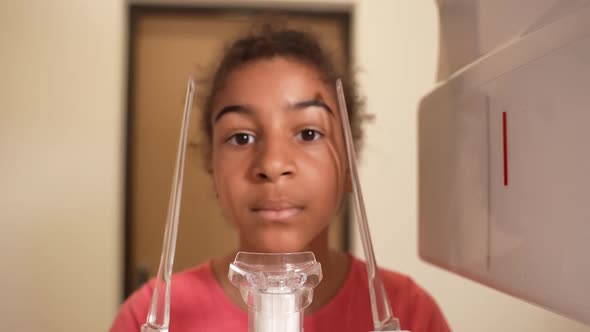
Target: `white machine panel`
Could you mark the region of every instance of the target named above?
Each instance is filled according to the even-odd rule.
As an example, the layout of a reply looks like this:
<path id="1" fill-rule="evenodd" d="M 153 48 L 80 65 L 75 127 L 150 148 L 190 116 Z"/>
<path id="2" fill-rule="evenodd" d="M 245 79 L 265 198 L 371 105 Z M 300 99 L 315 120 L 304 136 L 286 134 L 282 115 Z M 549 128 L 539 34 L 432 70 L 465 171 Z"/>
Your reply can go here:
<path id="1" fill-rule="evenodd" d="M 422 258 L 441 267 L 590 325 L 590 168 L 590 3 L 475 61 L 446 80 L 422 100 L 419 112 L 419 250 Z"/>

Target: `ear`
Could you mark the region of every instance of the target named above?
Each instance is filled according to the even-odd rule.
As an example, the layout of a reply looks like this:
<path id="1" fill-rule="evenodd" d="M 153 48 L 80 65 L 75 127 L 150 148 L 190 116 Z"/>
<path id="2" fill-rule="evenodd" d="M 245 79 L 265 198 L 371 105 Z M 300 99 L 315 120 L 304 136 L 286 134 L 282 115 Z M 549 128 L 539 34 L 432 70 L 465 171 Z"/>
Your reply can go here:
<path id="1" fill-rule="evenodd" d="M 345 171 L 344 188 L 345 192 L 350 193 L 354 192 L 353 191 L 352 180 L 350 171 L 347 167 L 346 173 Z"/>

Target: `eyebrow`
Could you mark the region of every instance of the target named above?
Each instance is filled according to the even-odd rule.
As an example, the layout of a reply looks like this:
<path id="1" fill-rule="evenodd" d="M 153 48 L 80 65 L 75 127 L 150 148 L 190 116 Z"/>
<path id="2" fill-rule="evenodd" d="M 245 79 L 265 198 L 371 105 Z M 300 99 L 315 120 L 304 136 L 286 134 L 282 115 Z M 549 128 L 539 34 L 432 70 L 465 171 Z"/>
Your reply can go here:
<path id="1" fill-rule="evenodd" d="M 314 99 L 306 100 L 294 103 L 294 104 L 289 106 L 289 109 L 294 110 L 300 110 L 309 107 L 319 107 L 325 110 L 332 115 L 334 114 L 331 108 L 324 102 L 321 99 L 315 98 Z M 222 116 L 231 113 L 251 114 L 254 113 L 251 108 L 243 105 L 229 105 L 222 108 L 217 114 L 214 119 L 214 123 L 218 122 Z"/>
<path id="2" fill-rule="evenodd" d="M 318 98 L 314 98 L 314 99 L 302 101 L 298 102 L 293 105 L 292 106 L 293 109 L 298 110 L 309 107 L 319 107 L 325 110 L 332 115 L 334 115 L 333 111 L 332 110 L 325 102 Z"/>
<path id="3" fill-rule="evenodd" d="M 252 114 L 253 112 L 250 108 L 242 105 L 230 105 L 222 108 L 217 114 L 214 119 L 214 123 L 218 122 L 222 116 L 223 116 L 229 113 L 237 113 L 248 114 Z"/>

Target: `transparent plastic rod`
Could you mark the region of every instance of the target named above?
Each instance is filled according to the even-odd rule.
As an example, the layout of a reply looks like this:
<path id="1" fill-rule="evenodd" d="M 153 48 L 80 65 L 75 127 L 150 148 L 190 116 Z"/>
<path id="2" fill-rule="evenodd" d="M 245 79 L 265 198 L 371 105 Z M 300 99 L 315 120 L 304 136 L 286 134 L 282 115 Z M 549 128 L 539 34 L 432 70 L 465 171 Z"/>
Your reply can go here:
<path id="1" fill-rule="evenodd" d="M 365 207 L 356 164 L 356 156 L 348 115 L 341 79 L 337 79 L 336 86 L 338 103 L 348 159 L 352 184 L 356 218 L 358 222 L 364 252 L 367 262 L 368 279 L 374 326 L 374 331 L 400 331 L 399 320 L 393 316 L 387 295 L 378 271 L 372 243 L 369 230 Z"/>
<path id="2" fill-rule="evenodd" d="M 168 209 L 160 264 L 155 282 L 154 291 L 146 322 L 141 328 L 141 332 L 168 332 L 170 316 L 170 302 L 171 280 L 176 244 L 183 182 L 184 168 L 184 163 L 186 152 L 190 115 L 192 108 L 194 92 L 194 80 L 191 76 L 188 81 L 180 136 L 169 204 Z"/>

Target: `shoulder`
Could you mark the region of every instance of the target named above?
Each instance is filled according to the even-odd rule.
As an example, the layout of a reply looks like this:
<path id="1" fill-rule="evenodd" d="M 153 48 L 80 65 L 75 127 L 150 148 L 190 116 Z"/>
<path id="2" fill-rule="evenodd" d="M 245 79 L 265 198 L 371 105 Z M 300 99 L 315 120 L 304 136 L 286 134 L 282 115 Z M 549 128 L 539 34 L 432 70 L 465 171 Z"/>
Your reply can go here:
<path id="1" fill-rule="evenodd" d="M 437 332 L 445 332 L 449 331 L 447 323 L 438 305 L 432 296 L 413 279 L 409 276 L 392 270 L 380 267 L 378 270 L 388 297 L 394 314 L 401 322 L 402 328 L 416 332 L 422 331 Z M 364 281 L 369 282 L 366 273 L 366 263 L 357 258 L 353 257 L 352 264 L 354 269 L 365 271 L 364 276 Z"/>
<path id="2" fill-rule="evenodd" d="M 378 269 L 379 273 L 387 292 L 400 295 L 402 294 L 416 293 L 419 295 L 421 288 L 408 276 L 398 272 L 380 267 Z M 351 256 L 351 264 L 350 273 L 355 274 L 361 281 L 368 282 L 367 271 L 367 266 L 366 262 L 352 255 Z"/>
<path id="3" fill-rule="evenodd" d="M 145 321 L 151 302 L 156 280 L 152 279 L 131 294 L 122 305 L 111 327 L 111 332 L 115 332 L 138 331 L 140 327 Z M 203 291 L 212 288 L 211 283 L 215 281 L 211 271 L 210 260 L 193 268 L 177 273 L 172 276 L 172 281 L 173 285 L 171 298 L 175 301 L 184 297 L 178 295 L 189 293 L 203 294 Z"/>

